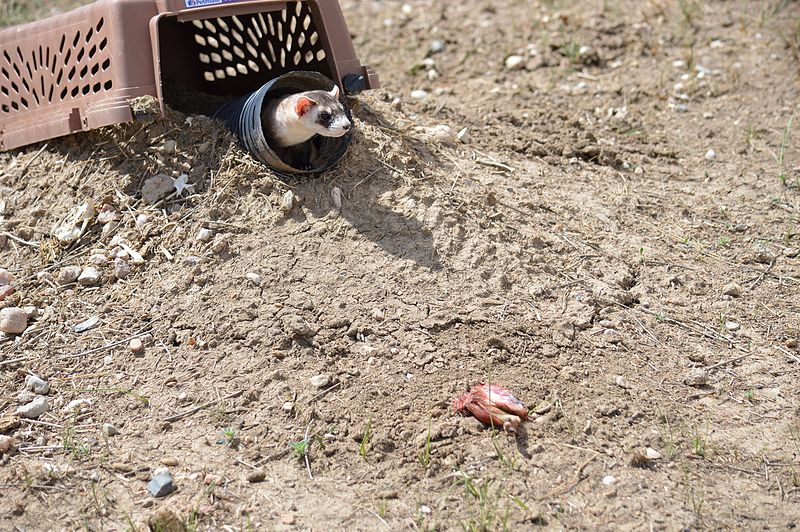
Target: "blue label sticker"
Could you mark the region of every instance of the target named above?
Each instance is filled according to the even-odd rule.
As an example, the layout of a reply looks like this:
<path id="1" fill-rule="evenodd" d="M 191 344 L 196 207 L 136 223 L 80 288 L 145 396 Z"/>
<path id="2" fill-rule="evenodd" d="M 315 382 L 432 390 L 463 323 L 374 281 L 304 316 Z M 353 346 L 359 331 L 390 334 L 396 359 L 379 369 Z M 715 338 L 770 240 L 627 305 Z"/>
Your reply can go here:
<path id="1" fill-rule="evenodd" d="M 201 7 L 237 2 L 241 0 L 185 0 L 185 8 L 192 8 Z"/>

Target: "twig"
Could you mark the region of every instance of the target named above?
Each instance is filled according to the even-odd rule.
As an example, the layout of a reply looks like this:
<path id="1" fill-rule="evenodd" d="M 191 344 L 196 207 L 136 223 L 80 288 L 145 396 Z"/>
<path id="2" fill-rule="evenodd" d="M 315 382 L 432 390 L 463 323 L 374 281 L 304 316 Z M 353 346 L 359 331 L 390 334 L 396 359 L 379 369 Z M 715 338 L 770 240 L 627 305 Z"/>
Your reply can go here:
<path id="1" fill-rule="evenodd" d="M 366 511 L 370 513 L 380 520 L 380 521 L 388 530 L 392 530 L 392 529 L 388 523 L 378 514 L 372 510 L 368 508 L 362 508 Z"/>
<path id="2" fill-rule="evenodd" d="M 121 345 L 130 341 L 131 340 L 151 333 L 153 329 L 147 329 L 133 335 L 129 337 L 106 345 L 101 347 L 95 348 L 89 350 L 74 354 L 68 355 L 63 355 L 59 358 L 73 358 L 82 356 L 108 349 Z"/>
<path id="3" fill-rule="evenodd" d="M 184 412 L 163 419 L 163 421 L 168 422 L 173 422 L 192 415 L 206 408 L 224 400 L 234 398 L 242 394 L 243 390 L 239 390 L 218 399 L 212 400 Z"/>
<path id="4" fill-rule="evenodd" d="M 4 232 L 3 235 L 16 242 L 25 245 L 38 248 L 40 244 L 38 241 L 27 241 L 8 232 Z"/>
<path id="5" fill-rule="evenodd" d="M 487 159 L 476 159 L 475 162 L 479 164 L 496 168 L 501 169 L 508 172 L 513 172 L 514 168 L 505 164 L 495 161 Z"/>
<path id="6" fill-rule="evenodd" d="M 338 382 L 326 389 L 317 394 L 310 399 L 310 402 L 312 402 L 326 394 L 332 390 L 340 386 L 341 382 L 342 381 Z"/>
<path id="7" fill-rule="evenodd" d="M 584 469 L 600 455 L 600 452 L 593 451 L 595 454 L 586 460 L 577 468 L 571 484 L 567 487 L 555 488 L 542 498 L 544 499 L 548 499 L 568 492 L 575 488 L 583 479 L 582 474 Z"/>
<path id="8" fill-rule="evenodd" d="M 736 362 L 749 356 L 753 353 L 749 352 L 742 355 L 729 359 L 720 362 L 704 369 L 708 370 L 706 371 L 710 371 L 729 364 Z"/>
<path id="9" fill-rule="evenodd" d="M 310 427 L 313 421 L 312 419 L 307 426 L 304 438 L 304 440 L 306 443 L 306 451 L 304 454 L 304 458 L 307 471 L 310 479 L 313 480 L 313 475 L 312 475 L 308 458 L 308 440 Z"/>

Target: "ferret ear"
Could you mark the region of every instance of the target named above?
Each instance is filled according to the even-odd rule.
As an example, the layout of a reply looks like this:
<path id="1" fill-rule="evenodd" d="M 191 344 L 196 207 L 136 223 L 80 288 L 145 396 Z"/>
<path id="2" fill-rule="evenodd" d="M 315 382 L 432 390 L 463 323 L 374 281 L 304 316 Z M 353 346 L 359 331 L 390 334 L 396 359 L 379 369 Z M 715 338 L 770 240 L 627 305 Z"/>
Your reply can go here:
<path id="1" fill-rule="evenodd" d="M 317 103 L 309 98 L 304 96 L 300 96 L 297 100 L 295 104 L 295 110 L 298 116 L 303 116 L 311 110 Z"/>
<path id="2" fill-rule="evenodd" d="M 339 89 L 338 85 L 334 85 L 330 92 L 331 96 L 335 99 L 338 99 L 339 95 Z"/>

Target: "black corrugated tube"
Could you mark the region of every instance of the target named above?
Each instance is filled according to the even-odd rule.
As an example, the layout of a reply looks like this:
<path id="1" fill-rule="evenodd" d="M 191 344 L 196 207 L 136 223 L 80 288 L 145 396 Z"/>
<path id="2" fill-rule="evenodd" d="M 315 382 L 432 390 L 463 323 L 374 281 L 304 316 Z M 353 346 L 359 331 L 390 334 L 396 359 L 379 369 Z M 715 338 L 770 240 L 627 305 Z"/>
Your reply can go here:
<path id="1" fill-rule="evenodd" d="M 224 122 L 228 129 L 237 136 L 242 147 L 261 162 L 279 171 L 296 174 L 320 172 L 332 167 L 343 157 L 352 139 L 352 129 L 342 137 L 325 137 L 317 135 L 307 142 L 314 143 L 316 147 L 313 151 L 317 156 L 310 163 L 311 168 L 300 169 L 292 166 L 291 161 L 285 161 L 269 145 L 265 136 L 261 121 L 262 109 L 269 100 L 289 94 L 313 90 L 331 90 L 335 83 L 325 76 L 314 71 L 297 71 L 284 74 L 270 81 L 255 92 L 224 104 L 212 116 Z M 352 120 L 349 107 L 344 100 L 343 105 L 348 117 Z"/>

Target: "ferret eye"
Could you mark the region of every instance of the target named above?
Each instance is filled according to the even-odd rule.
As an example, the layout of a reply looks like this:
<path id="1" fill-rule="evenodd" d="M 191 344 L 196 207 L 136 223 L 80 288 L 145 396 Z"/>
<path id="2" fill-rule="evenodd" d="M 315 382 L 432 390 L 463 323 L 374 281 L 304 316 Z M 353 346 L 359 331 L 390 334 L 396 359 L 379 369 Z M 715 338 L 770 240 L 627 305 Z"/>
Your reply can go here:
<path id="1" fill-rule="evenodd" d="M 324 111 L 319 114 L 319 118 L 323 121 L 327 121 L 331 120 L 331 114 L 328 112 L 327 112 Z"/>

